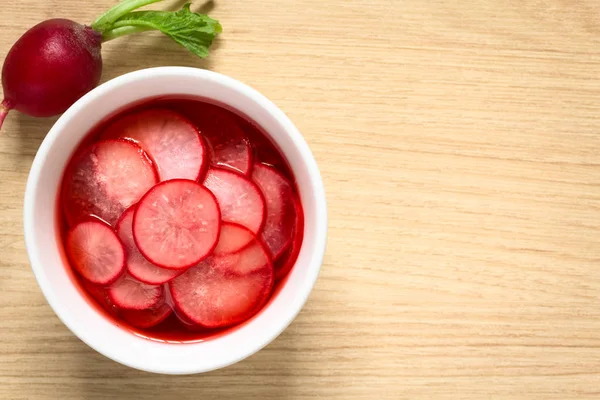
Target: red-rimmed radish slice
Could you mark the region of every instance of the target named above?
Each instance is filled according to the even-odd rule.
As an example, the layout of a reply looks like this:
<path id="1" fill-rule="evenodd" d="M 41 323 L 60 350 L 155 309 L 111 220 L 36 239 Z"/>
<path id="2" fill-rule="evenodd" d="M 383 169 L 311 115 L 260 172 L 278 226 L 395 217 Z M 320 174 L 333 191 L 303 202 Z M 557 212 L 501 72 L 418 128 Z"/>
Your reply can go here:
<path id="1" fill-rule="evenodd" d="M 275 280 L 278 281 L 284 278 L 290 271 L 294 265 L 300 252 L 304 236 L 303 232 L 304 226 L 303 213 L 299 199 L 295 196 L 294 201 L 296 209 L 296 222 L 295 224 L 296 228 L 292 243 L 274 265 L 275 275 Z"/>
<path id="2" fill-rule="evenodd" d="M 285 277 L 289 273 L 296 262 L 301 248 L 301 240 L 295 239 L 291 246 L 287 249 L 274 265 L 275 275 L 275 280 L 279 281 Z"/>
<path id="3" fill-rule="evenodd" d="M 108 296 L 107 289 L 104 287 L 96 285 L 84 280 L 81 281 L 81 282 L 86 291 L 91 295 L 98 304 L 100 306 L 111 314 L 115 316 L 117 315 L 118 310 L 111 302 Z"/>
<path id="4" fill-rule="evenodd" d="M 212 254 L 218 255 L 234 253 L 239 251 L 250 244 L 255 238 L 252 232 L 240 224 L 226 222 L 221 225 L 221 229 L 219 239 L 217 245 Z"/>
<path id="5" fill-rule="evenodd" d="M 117 233 L 123 243 L 127 253 L 126 266 L 130 275 L 142 282 L 153 285 L 159 285 L 167 282 L 179 275 L 181 271 L 167 269 L 156 266 L 147 260 L 139 251 L 134 241 L 132 228 L 135 206 L 132 206 L 124 212 L 122 216 L 119 220 L 116 227 Z"/>
<path id="6" fill-rule="evenodd" d="M 286 178 L 274 168 L 263 164 L 254 164 L 252 178 L 261 190 L 266 200 L 266 221 L 261 236 L 267 247 L 271 257 L 274 261 L 285 251 L 290 244 L 294 235 L 296 228 L 296 207 L 294 202 L 295 194 L 292 186 Z"/>
<path id="7" fill-rule="evenodd" d="M 70 165 L 65 176 L 62 194 L 63 208 L 68 221 L 72 225 L 92 215 L 100 218 L 113 226 L 126 208 L 137 202 L 147 190 L 156 184 L 158 179 L 152 163 L 143 150 L 135 143 L 123 140 L 104 140 L 93 144 L 76 157 Z"/>
<path id="8" fill-rule="evenodd" d="M 154 161 L 161 181 L 172 179 L 187 179 L 196 180 L 200 178 L 208 159 L 205 145 L 200 136 L 198 131 L 191 122 L 181 115 L 173 111 L 159 108 L 141 111 L 122 117 L 109 126 L 103 133 L 103 138 L 127 138 L 138 142 Z"/>
<path id="9" fill-rule="evenodd" d="M 270 265 L 266 265 L 250 274 L 242 276 L 237 276 L 215 268 L 212 262 L 214 258 L 210 257 L 198 265 L 190 269 L 169 283 L 170 290 L 176 309 L 184 318 L 204 327 L 213 328 L 228 326 L 245 321 L 254 315 L 264 304 L 270 295 L 273 284 L 273 271 Z"/>
<path id="10" fill-rule="evenodd" d="M 265 200 L 258 186 L 254 183 L 240 174 L 235 172 L 222 169 L 213 168 L 208 170 L 204 184 L 216 197 L 221 213 L 222 220 L 225 222 L 234 222 L 244 226 L 256 234 L 259 232 L 263 225 L 265 218 Z"/>
<path id="11" fill-rule="evenodd" d="M 197 263 L 211 253 L 217 243 L 219 235 L 221 221 L 219 208 L 215 196 L 207 189 L 198 183 L 190 180 L 171 180 L 158 184 L 153 188 L 141 199 L 134 214 L 133 227 L 134 240 L 143 256 L 149 261 L 161 267 L 171 269 L 185 269 Z"/>
<path id="12" fill-rule="evenodd" d="M 132 325 L 136 327 L 145 329 L 153 327 L 159 324 L 172 314 L 172 309 L 169 305 L 163 302 L 163 303 L 152 308 L 141 310 L 122 310 L 121 314 L 124 319 Z"/>
<path id="13" fill-rule="evenodd" d="M 220 107 L 209 104 L 204 104 L 195 111 L 193 119 L 200 132 L 208 142 L 212 150 L 212 161 L 214 165 L 232 168 L 244 174 L 249 174 L 252 164 L 252 154 L 249 142 L 244 132 L 236 122 L 236 116 Z"/>
<path id="14" fill-rule="evenodd" d="M 108 285 L 114 282 L 121 276 L 125 269 L 125 250 L 123 245 L 113 229 L 103 222 L 93 219 L 76 224 L 69 232 L 66 241 L 66 251 L 72 266 L 81 276 L 90 282 L 99 285 Z"/>
<path id="15" fill-rule="evenodd" d="M 263 244 L 258 240 L 254 239 L 251 243 L 241 250 L 235 253 L 219 255 L 214 255 L 211 262 L 213 268 L 223 271 L 223 273 L 243 276 L 265 268 L 273 268 L 271 261 Z"/>
<path id="16" fill-rule="evenodd" d="M 288 167 L 277 148 L 269 138 L 265 132 L 262 132 L 260 128 L 251 122 L 243 119 L 240 124 L 253 147 L 253 160 L 254 164 L 263 163 L 275 166 L 278 169 L 283 169 Z"/>
<path id="17" fill-rule="evenodd" d="M 157 305 L 163 296 L 163 290 L 162 286 L 148 285 L 137 280 L 129 276 L 125 276 L 108 289 L 108 296 L 111 302 L 121 309 L 140 310 L 151 308 Z"/>
<path id="18" fill-rule="evenodd" d="M 106 288 L 91 283 L 86 281 L 81 281 L 85 289 L 98 303 L 104 307 L 105 307 L 111 304 L 107 296 Z"/>

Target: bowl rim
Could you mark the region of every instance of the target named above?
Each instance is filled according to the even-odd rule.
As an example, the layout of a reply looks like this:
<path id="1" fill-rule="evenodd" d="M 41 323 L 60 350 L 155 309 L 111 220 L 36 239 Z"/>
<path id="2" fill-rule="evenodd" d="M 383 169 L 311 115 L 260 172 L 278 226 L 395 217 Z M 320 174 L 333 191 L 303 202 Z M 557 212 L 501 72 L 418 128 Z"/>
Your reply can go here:
<path id="1" fill-rule="evenodd" d="M 324 187 L 321 175 L 313 155 L 301 134 L 289 118 L 273 103 L 258 91 L 235 79 L 216 72 L 188 67 L 158 67 L 135 71 L 112 79 L 97 87 L 78 100 L 55 122 L 40 146 L 32 164 L 26 185 L 23 209 L 24 238 L 31 267 L 44 296 L 54 312 L 68 329 L 91 348 L 109 358 L 124 365 L 143 371 L 166 374 L 189 374 L 206 372 L 222 368 L 247 358 L 267 345 L 283 332 L 300 312 L 312 291 L 320 272 L 325 253 L 327 238 L 327 207 Z M 207 79 L 234 91 L 263 108 L 284 127 L 285 133 L 290 136 L 308 170 L 308 176 L 314 193 L 316 220 L 314 235 L 314 250 L 310 256 L 308 278 L 300 289 L 299 300 L 292 305 L 290 312 L 274 324 L 275 328 L 254 342 L 250 348 L 238 351 L 237 355 L 214 361 L 211 366 L 175 366 L 171 365 L 149 366 L 138 360 L 127 359 L 116 352 L 111 350 L 112 346 L 101 346 L 97 343 L 93 343 L 80 322 L 67 316 L 59 304 L 59 296 L 46 277 L 35 233 L 35 214 L 38 185 L 40 176 L 54 143 L 70 120 L 80 113 L 84 112 L 89 105 L 108 93 L 135 80 L 157 79 L 177 75 L 192 76 L 199 79 Z M 200 343 L 182 345 L 192 346 Z M 137 338 L 145 341 L 149 339 Z"/>

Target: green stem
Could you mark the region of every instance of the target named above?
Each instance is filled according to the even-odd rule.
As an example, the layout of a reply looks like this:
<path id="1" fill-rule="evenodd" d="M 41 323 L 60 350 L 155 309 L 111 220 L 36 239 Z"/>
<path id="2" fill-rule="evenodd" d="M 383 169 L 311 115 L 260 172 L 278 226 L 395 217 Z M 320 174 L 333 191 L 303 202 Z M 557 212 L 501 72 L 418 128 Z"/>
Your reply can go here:
<path id="1" fill-rule="evenodd" d="M 105 42 L 115 39 L 122 36 L 148 31 L 154 29 L 151 27 L 133 26 L 124 26 L 116 28 L 104 32 L 102 36 L 102 41 Z"/>
<path id="2" fill-rule="evenodd" d="M 134 10 L 147 5 L 159 2 L 164 0 L 124 0 L 104 13 L 92 23 L 91 27 L 95 30 L 102 33 L 110 28 L 114 22 L 126 14 Z"/>

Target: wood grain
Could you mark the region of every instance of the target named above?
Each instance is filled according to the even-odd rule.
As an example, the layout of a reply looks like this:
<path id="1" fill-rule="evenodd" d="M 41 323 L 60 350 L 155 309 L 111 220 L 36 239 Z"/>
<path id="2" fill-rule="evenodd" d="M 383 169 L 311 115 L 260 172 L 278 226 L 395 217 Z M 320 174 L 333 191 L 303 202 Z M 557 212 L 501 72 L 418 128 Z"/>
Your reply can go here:
<path id="1" fill-rule="evenodd" d="M 28 265 L 22 235 L 21 211 L 25 182 L 34 154 L 54 119 L 37 120 L 12 112 L 0 136 L 0 399 L 487 399 L 600 399 L 600 121 L 600 4 L 595 0 L 328 0 L 221 0 L 201 6 L 222 22 L 225 30 L 209 60 L 199 61 L 159 35 L 145 34 L 105 45 L 105 80 L 146 66 L 193 65 L 228 74 L 257 88 L 281 107 L 297 124 L 314 152 L 325 180 L 330 212 L 330 236 L 324 269 L 308 304 L 291 327 L 267 348 L 235 366 L 203 375 L 180 377 L 157 376 L 128 369 L 100 356 L 76 339 L 60 322 L 44 300 Z M 2 0 L 0 24 L 0 58 L 27 27 L 44 18 L 61 16 L 88 23 L 114 0 L 87 2 L 72 0 Z"/>

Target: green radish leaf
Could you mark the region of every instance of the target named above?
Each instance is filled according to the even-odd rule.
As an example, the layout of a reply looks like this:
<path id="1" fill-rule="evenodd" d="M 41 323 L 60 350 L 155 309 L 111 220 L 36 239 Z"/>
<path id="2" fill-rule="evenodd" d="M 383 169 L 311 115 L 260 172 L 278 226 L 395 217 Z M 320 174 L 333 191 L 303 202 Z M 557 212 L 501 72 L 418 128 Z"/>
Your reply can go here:
<path id="1" fill-rule="evenodd" d="M 195 13 L 190 10 L 191 3 L 186 3 L 181 10 L 175 12 L 165 11 L 134 11 L 123 16 L 113 23 L 110 30 L 104 32 L 104 41 L 110 40 L 122 35 L 149 30 L 159 30 L 181 45 L 200 57 L 208 57 L 208 50 L 217 34 L 223 32 L 220 23 L 204 14 Z"/>

